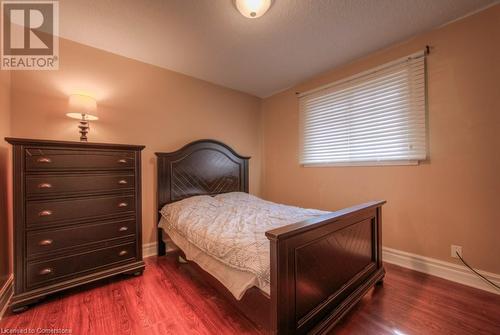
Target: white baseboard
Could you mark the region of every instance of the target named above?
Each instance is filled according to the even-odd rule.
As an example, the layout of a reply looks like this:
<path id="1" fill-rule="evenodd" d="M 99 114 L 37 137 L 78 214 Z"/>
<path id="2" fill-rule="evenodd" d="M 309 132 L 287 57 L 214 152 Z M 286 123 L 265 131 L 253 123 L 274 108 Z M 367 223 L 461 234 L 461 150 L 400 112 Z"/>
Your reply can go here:
<path id="1" fill-rule="evenodd" d="M 8 307 L 11 298 L 13 293 L 13 275 L 11 274 L 9 278 L 7 280 L 3 287 L 0 288 L 0 321 Z"/>
<path id="2" fill-rule="evenodd" d="M 498 294 L 500 294 L 500 290 L 496 289 L 474 274 L 466 267 L 449 262 L 447 262 L 432 258 L 406 252 L 386 247 L 383 247 L 383 261 L 413 270 L 436 276 L 445 279 L 465 285 Z M 143 258 L 157 255 L 157 242 L 151 243 L 143 244 Z M 500 275 L 483 271 L 480 271 L 484 276 L 496 284 L 500 286 Z"/>
<path id="3" fill-rule="evenodd" d="M 157 255 L 157 243 L 155 242 L 150 242 L 152 243 L 147 243 L 143 244 L 143 258 L 145 258 Z"/>
<path id="4" fill-rule="evenodd" d="M 500 294 L 500 290 L 498 290 L 470 271 L 467 267 L 448 262 L 443 261 L 436 259 L 402 251 L 386 247 L 383 247 L 383 261 L 413 270 L 436 276 L 438 277 L 493 293 Z M 483 271 L 479 272 L 497 285 L 500 285 L 500 275 Z"/>
<path id="5" fill-rule="evenodd" d="M 157 244 L 156 242 L 153 242 L 149 243 L 143 244 L 143 258 L 154 256 L 158 255 L 157 254 Z M 170 245 L 167 241 L 167 247 L 166 251 L 167 253 L 178 250 L 178 248 L 174 246 Z"/>

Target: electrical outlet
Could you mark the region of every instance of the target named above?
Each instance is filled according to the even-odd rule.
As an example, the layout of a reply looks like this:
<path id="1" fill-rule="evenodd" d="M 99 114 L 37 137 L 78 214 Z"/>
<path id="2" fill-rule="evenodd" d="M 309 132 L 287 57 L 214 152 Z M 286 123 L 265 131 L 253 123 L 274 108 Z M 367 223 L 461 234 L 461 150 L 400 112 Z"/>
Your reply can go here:
<path id="1" fill-rule="evenodd" d="M 457 256 L 457 252 L 462 258 L 462 246 L 452 245 L 451 246 L 451 257 L 456 258 L 460 258 Z"/>

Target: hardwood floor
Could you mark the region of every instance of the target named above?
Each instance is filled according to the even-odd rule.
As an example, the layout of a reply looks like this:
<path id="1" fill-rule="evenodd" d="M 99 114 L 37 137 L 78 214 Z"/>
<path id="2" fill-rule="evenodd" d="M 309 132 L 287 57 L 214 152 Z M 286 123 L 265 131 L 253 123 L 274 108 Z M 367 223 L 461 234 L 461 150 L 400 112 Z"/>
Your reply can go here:
<path id="1" fill-rule="evenodd" d="M 107 280 L 53 296 L 21 314 L 8 314 L 0 322 L 0 331 L 7 328 L 70 328 L 73 334 L 138 334 L 259 334 L 259 330 L 243 316 L 238 313 L 210 287 L 205 285 L 197 276 L 193 276 L 187 265 L 178 264 L 174 257 L 152 258 L 146 259 L 147 268 L 143 276 Z M 495 295 L 387 264 L 387 273 L 384 285 L 373 289 L 335 329 L 334 334 L 391 334 L 395 335 L 414 334 L 500 334 L 500 295 Z"/>

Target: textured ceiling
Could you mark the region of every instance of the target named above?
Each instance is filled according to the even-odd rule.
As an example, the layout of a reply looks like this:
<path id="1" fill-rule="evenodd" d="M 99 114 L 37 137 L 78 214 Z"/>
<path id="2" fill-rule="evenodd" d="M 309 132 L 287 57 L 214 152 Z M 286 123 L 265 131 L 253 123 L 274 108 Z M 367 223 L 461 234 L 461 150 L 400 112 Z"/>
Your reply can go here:
<path id="1" fill-rule="evenodd" d="M 61 36 L 75 41 L 258 96 L 265 97 L 289 87 L 317 74 L 424 31 L 428 30 L 491 4 L 495 0 L 276 0 L 266 15 L 257 19 L 247 19 L 238 13 L 231 0 L 60 0 L 60 32 Z"/>

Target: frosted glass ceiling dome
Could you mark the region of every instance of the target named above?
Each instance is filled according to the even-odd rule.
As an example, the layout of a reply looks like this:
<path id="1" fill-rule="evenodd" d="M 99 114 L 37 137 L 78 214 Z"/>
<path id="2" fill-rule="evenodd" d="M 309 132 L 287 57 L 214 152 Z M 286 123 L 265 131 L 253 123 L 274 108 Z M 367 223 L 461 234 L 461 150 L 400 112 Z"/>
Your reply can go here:
<path id="1" fill-rule="evenodd" d="M 248 18 L 256 18 L 260 17 L 266 13 L 272 4 L 272 0 L 235 0 L 236 7 L 242 15 Z"/>

